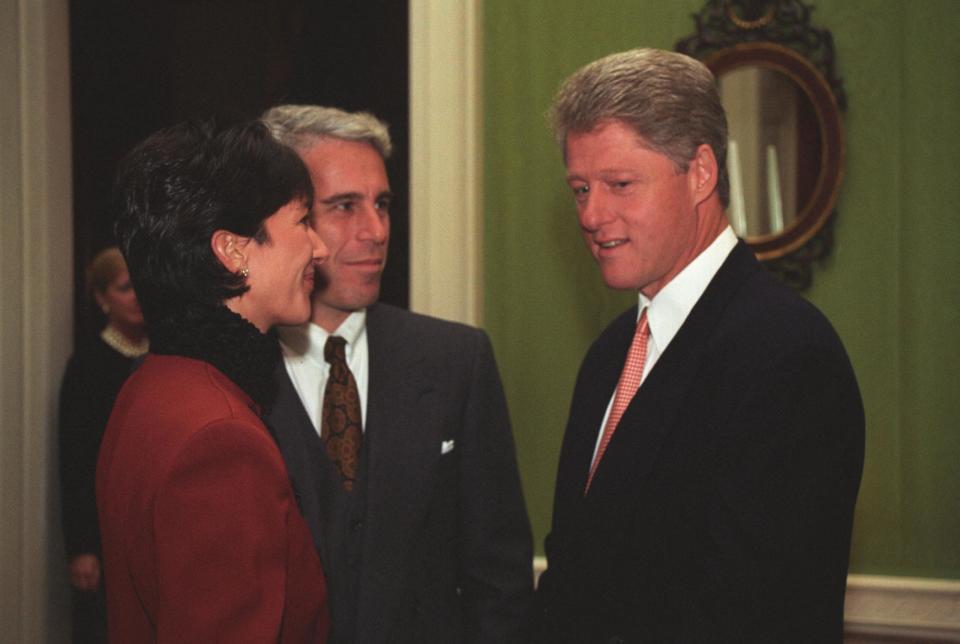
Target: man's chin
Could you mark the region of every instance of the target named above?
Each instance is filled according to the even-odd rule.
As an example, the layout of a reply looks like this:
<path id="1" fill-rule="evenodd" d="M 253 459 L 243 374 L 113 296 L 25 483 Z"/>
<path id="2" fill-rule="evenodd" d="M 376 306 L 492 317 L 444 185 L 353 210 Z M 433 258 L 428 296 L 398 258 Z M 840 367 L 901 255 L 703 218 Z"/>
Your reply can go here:
<path id="1" fill-rule="evenodd" d="M 355 311 L 366 308 L 375 303 L 379 298 L 379 288 L 374 290 L 360 289 L 339 294 L 332 293 L 327 290 L 320 292 L 315 289 L 312 301 L 314 307 L 321 307 L 349 313 Z"/>
<path id="2" fill-rule="evenodd" d="M 611 289 L 621 291 L 634 291 L 638 290 L 635 281 L 618 274 L 608 274 L 602 273 L 601 276 L 606 286 Z"/>
<path id="3" fill-rule="evenodd" d="M 375 303 L 379 300 L 380 292 L 379 285 L 376 290 L 370 293 L 363 297 L 356 300 L 356 309 L 360 309 L 369 307 Z"/>

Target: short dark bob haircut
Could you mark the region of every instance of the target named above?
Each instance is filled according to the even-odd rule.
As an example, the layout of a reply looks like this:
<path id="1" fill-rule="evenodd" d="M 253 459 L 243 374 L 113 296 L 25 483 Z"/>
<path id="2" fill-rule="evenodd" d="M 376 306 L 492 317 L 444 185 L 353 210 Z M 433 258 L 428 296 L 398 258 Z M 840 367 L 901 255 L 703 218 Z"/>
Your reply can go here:
<path id="1" fill-rule="evenodd" d="M 221 229 L 254 239 L 256 243 L 269 243 L 263 225 L 264 220 L 288 203 L 298 198 L 310 209 L 314 190 L 307 170 L 295 151 L 275 141 L 263 123 L 249 122 L 220 129 L 209 122 L 188 122 L 157 131 L 134 148 L 121 162 L 114 188 L 115 232 L 148 326 L 172 315 L 184 307 L 217 305 L 248 290 L 241 275 L 228 271 L 213 253 L 210 242 L 215 231 Z"/>

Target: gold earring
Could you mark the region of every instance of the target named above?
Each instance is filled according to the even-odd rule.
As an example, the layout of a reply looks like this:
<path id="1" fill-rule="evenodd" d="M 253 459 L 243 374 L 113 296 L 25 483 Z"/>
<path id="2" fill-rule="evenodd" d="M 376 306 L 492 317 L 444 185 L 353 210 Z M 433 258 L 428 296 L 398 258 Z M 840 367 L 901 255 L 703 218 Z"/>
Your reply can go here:
<path id="1" fill-rule="evenodd" d="M 110 307 L 109 304 L 104 304 L 100 307 L 104 315 L 108 315 L 110 311 Z"/>
<path id="2" fill-rule="evenodd" d="M 245 279 L 248 277 L 250 272 L 248 266 L 244 266 L 240 269 L 239 274 L 240 276 Z"/>

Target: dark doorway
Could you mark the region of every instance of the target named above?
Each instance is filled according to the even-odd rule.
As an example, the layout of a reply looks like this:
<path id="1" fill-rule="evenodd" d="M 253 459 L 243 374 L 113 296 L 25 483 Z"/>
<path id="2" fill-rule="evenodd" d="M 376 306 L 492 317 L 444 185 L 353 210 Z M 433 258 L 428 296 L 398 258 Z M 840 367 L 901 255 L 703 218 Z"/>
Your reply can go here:
<path id="1" fill-rule="evenodd" d="M 101 0 L 97 2 L 74 0 L 70 4 L 73 126 L 76 333 L 92 332 L 100 320 L 92 319 L 83 291 L 83 270 L 95 253 L 113 243 L 108 202 L 116 163 L 134 144 L 156 129 L 190 118 L 212 117 L 224 122 L 256 117 L 268 107 L 280 103 L 310 103 L 368 110 L 389 123 L 396 151 L 387 168 L 396 197 L 391 210 L 390 260 L 383 279 L 382 300 L 407 308 L 409 300 L 408 131 L 408 17 L 406 0 L 367 0 L 363 2 L 327 2 L 320 0 Z"/>

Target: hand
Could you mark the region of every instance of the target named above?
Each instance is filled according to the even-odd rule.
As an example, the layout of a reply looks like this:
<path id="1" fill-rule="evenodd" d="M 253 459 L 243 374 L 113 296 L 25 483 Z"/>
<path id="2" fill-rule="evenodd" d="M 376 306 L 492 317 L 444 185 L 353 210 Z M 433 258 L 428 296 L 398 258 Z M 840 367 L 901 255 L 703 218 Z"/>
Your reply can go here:
<path id="1" fill-rule="evenodd" d="M 93 591 L 97 589 L 99 585 L 101 572 L 99 559 L 96 555 L 90 554 L 80 554 L 71 559 L 69 564 L 71 584 L 79 590 L 89 591 Z"/>

